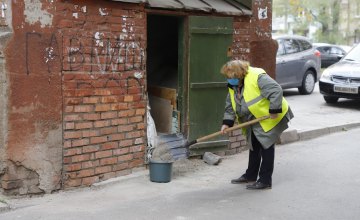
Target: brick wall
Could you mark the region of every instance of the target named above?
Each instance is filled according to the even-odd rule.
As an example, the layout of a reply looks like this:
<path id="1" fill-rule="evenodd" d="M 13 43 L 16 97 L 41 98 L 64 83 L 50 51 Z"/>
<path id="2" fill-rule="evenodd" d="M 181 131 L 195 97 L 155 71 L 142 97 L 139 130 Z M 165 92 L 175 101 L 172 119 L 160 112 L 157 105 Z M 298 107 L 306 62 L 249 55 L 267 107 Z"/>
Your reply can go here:
<path id="1" fill-rule="evenodd" d="M 142 167 L 144 163 L 145 141 L 145 119 L 146 99 L 144 94 L 145 82 L 144 70 L 145 66 L 146 29 L 145 14 L 142 8 L 136 5 L 126 5 L 118 3 L 97 5 L 94 1 L 90 4 L 80 3 L 77 7 L 72 4 L 65 4 L 61 12 L 62 16 L 58 26 L 62 33 L 64 54 L 63 67 L 63 89 L 64 115 L 63 119 L 64 139 L 63 167 L 64 179 L 64 187 L 73 187 L 83 185 L 90 185 L 101 180 L 131 173 L 133 168 Z"/>

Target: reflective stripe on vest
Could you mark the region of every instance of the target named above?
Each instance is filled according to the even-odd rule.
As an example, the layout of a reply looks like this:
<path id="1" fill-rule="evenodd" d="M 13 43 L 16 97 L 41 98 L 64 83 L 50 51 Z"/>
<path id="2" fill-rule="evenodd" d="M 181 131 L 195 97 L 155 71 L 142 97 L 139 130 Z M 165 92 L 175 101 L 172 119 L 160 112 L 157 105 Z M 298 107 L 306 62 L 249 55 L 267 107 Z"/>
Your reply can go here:
<path id="1" fill-rule="evenodd" d="M 257 118 L 269 115 L 270 101 L 267 99 L 261 96 L 261 92 L 258 86 L 258 78 L 260 74 L 265 73 L 264 69 L 258 68 L 249 67 L 248 73 L 244 79 L 244 89 L 243 96 L 246 103 L 248 107 L 250 112 Z M 286 114 L 288 110 L 288 104 L 287 102 L 283 97 L 282 102 L 282 113 L 279 113 L 277 119 L 267 119 L 260 122 L 260 125 L 266 133 L 276 126 Z M 234 90 L 229 87 L 229 92 L 233 109 L 236 114 L 236 106 Z"/>

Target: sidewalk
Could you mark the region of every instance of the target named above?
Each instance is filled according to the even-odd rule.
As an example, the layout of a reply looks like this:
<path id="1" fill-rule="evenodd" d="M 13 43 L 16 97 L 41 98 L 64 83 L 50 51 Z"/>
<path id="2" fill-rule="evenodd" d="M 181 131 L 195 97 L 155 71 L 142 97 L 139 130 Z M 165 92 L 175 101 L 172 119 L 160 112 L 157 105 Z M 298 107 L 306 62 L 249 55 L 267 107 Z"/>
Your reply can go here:
<path id="1" fill-rule="evenodd" d="M 218 185 L 219 187 L 228 184 L 229 179 L 233 178 L 235 174 L 239 173 L 239 167 L 246 167 L 247 159 L 247 153 L 243 153 L 227 157 L 221 162 L 219 166 L 211 166 L 198 159 L 185 160 L 174 163 L 172 181 L 168 184 L 162 184 L 154 183 L 149 181 L 149 171 L 144 169 L 138 171 L 126 176 L 115 178 L 95 184 L 91 187 L 65 191 L 33 198 L 8 199 L 0 194 L 0 213 L 25 207 L 34 206 L 41 204 L 46 204 L 51 201 L 57 209 L 65 212 L 69 209 L 69 205 L 73 203 L 81 211 L 91 210 L 91 205 L 96 202 L 104 205 L 117 202 L 119 198 L 132 201 L 139 197 L 150 198 L 156 194 L 164 195 L 165 194 L 171 195 L 175 192 L 179 193 L 186 192 L 190 193 L 193 190 L 201 189 Z M 319 94 L 315 96 L 315 99 L 311 99 L 307 96 L 299 96 L 296 89 L 284 92 L 285 99 L 287 99 L 294 113 L 295 117 L 291 122 L 289 128 L 281 135 L 279 148 L 287 143 L 309 139 L 336 132 L 346 130 L 353 128 L 360 127 L 360 102 L 350 101 L 345 101 L 339 105 L 328 106 Z M 101 201 L 95 201 L 94 197 Z M 221 174 L 221 178 L 217 177 Z M 78 210 L 71 210 L 74 212 Z"/>

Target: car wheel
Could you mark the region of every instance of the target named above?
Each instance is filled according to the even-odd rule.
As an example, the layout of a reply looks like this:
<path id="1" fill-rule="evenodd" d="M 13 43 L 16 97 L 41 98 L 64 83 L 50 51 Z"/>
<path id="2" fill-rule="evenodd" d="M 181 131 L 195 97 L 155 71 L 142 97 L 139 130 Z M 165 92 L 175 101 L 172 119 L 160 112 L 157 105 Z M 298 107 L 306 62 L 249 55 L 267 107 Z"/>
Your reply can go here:
<path id="1" fill-rule="evenodd" d="M 315 85 L 315 77 L 314 73 L 310 70 L 307 70 L 305 74 L 302 82 L 302 86 L 298 88 L 299 92 L 304 95 L 311 94 L 313 92 Z"/>
<path id="2" fill-rule="evenodd" d="M 325 99 L 326 103 L 336 103 L 337 102 L 339 98 L 338 97 L 324 96 L 324 101 Z"/>

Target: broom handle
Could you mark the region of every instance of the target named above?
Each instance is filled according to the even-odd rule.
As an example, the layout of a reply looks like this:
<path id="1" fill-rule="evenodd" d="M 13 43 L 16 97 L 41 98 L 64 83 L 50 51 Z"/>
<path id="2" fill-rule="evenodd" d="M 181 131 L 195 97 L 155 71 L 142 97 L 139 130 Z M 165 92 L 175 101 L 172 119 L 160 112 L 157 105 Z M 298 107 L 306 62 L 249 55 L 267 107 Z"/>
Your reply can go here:
<path id="1" fill-rule="evenodd" d="M 256 123 L 269 118 L 271 116 L 264 116 L 250 121 L 248 121 L 244 123 L 239 124 L 229 128 L 225 129 L 225 132 L 228 132 L 242 128 Z M 222 135 L 222 132 L 220 131 L 213 133 L 206 136 L 201 137 L 201 138 L 196 139 L 197 144 L 199 142 L 201 142 L 210 139 L 217 136 Z"/>

